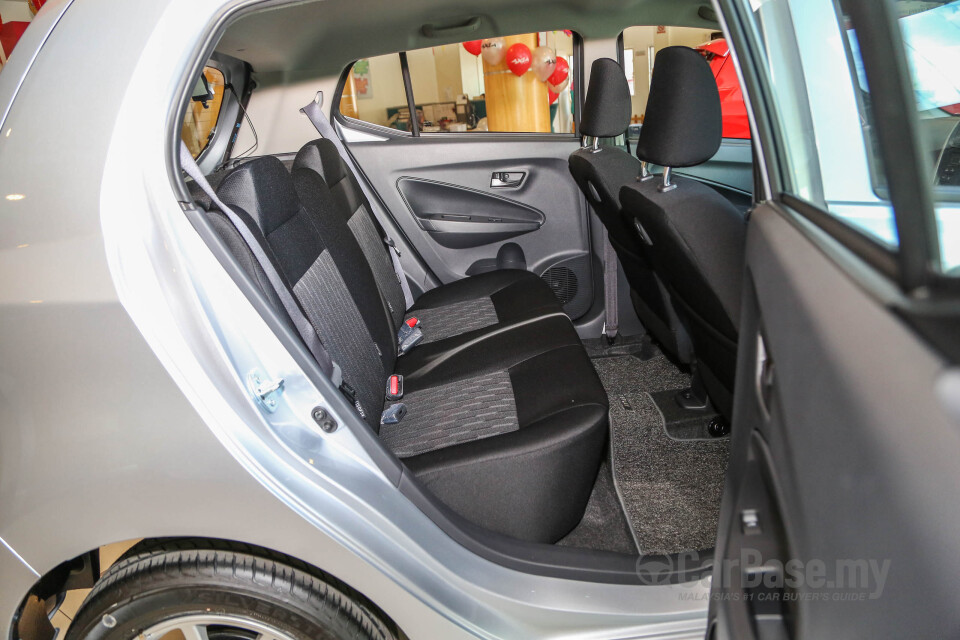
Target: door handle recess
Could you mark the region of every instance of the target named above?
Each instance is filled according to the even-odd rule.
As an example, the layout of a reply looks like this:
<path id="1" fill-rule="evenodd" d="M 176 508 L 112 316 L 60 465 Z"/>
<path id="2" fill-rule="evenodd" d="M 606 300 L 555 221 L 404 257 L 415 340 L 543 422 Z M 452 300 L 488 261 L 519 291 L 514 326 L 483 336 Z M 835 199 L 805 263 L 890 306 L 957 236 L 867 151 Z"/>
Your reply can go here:
<path id="1" fill-rule="evenodd" d="M 758 402 L 764 414 L 764 417 L 769 420 L 771 415 L 771 404 L 774 391 L 775 375 L 775 370 L 774 363 L 767 350 L 766 346 L 762 333 L 758 333 L 757 342 L 756 389 Z"/>
<path id="2" fill-rule="evenodd" d="M 493 188 L 513 188 L 521 185 L 525 177 L 525 172 L 493 172 L 491 179 L 490 186 Z"/>

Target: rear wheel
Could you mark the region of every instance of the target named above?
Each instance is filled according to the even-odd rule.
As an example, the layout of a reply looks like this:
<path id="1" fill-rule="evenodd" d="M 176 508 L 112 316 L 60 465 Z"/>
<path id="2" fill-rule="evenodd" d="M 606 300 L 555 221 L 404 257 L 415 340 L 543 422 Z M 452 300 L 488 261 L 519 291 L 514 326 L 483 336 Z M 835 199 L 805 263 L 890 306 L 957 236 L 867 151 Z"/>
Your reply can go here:
<path id="1" fill-rule="evenodd" d="M 224 549 L 162 549 L 136 554 L 119 561 L 107 571 L 88 596 L 67 633 L 67 640 L 134 640 L 317 640 L 392 640 L 396 637 L 363 597 L 348 587 L 277 559 Z"/>

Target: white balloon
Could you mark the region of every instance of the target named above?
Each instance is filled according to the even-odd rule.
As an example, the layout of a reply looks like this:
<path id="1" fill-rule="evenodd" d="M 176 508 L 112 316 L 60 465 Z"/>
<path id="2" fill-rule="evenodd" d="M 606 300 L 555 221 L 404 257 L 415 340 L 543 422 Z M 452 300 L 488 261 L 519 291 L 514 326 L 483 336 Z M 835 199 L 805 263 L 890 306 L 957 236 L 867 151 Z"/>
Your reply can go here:
<path id="1" fill-rule="evenodd" d="M 569 77 L 564 79 L 562 83 L 556 85 L 548 83 L 549 89 L 555 93 L 560 94 L 568 86 L 569 82 Z"/>
<path id="2" fill-rule="evenodd" d="M 545 46 L 540 46 L 533 50 L 531 68 L 538 79 L 542 82 L 546 82 L 549 77 L 553 74 L 556 66 L 556 56 L 555 52 L 552 48 Z"/>
<path id="3" fill-rule="evenodd" d="M 483 39 L 481 47 L 481 55 L 486 63 L 491 66 L 495 66 L 501 63 L 505 56 L 505 42 L 503 38 L 492 38 L 490 39 Z"/>

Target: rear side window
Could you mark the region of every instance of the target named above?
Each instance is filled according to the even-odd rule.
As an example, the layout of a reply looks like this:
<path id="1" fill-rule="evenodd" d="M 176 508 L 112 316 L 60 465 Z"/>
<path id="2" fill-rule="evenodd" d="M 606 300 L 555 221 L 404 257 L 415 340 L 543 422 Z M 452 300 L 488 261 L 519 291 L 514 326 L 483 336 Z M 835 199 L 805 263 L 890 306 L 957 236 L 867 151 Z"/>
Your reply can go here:
<path id="1" fill-rule="evenodd" d="M 203 78 L 207 81 L 205 86 L 199 79 L 193 93 L 193 97 L 184 117 L 180 136 L 195 159 L 206 149 L 212 137 L 217 125 L 225 88 L 225 80 L 222 72 L 214 67 L 208 66 L 203 69 Z"/>
<path id="2" fill-rule="evenodd" d="M 344 116 L 376 125 L 395 128 L 402 131 L 409 131 L 409 115 L 399 54 L 389 54 L 358 60 L 352 67 L 344 83 L 338 110 Z"/>
<path id="3" fill-rule="evenodd" d="M 696 49 L 708 62 L 717 84 L 720 95 L 723 120 L 723 138 L 750 139 L 750 128 L 745 105 L 735 66 L 730 56 L 730 51 L 722 33 L 714 30 L 660 25 L 656 26 L 636 26 L 627 28 L 622 34 L 624 71 L 631 89 L 632 103 L 632 119 L 631 136 L 639 136 L 639 126 L 643 121 L 649 89 L 650 80 L 657 52 L 668 46 L 686 46 Z"/>
<path id="4" fill-rule="evenodd" d="M 502 132 L 509 133 L 575 133 L 573 113 L 572 74 L 574 39 L 570 31 L 551 31 L 473 41 L 408 51 L 406 57 L 415 109 L 412 116 L 407 98 L 400 53 L 359 60 L 354 64 L 344 82 L 339 107 L 341 116 L 405 132 L 432 133 Z"/>

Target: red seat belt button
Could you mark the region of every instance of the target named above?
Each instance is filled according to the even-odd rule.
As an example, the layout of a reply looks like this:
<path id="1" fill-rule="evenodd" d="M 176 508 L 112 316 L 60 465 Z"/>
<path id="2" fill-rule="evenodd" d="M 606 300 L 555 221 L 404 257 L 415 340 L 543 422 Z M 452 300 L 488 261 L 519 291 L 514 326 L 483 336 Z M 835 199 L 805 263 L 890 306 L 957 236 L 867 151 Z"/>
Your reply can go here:
<path id="1" fill-rule="evenodd" d="M 390 375 L 387 382 L 386 393 L 387 400 L 395 400 L 401 398 L 403 395 L 403 375 Z"/>

